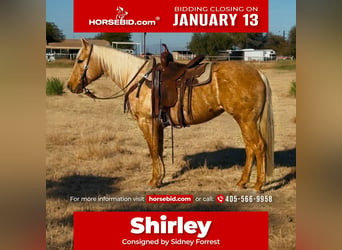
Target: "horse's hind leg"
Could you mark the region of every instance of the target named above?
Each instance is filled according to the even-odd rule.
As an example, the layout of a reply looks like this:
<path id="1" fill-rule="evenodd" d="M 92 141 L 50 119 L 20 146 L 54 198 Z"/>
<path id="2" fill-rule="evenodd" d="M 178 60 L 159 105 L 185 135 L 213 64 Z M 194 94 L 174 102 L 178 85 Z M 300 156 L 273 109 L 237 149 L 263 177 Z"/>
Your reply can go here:
<path id="1" fill-rule="evenodd" d="M 152 173 L 152 178 L 149 183 L 152 186 L 157 187 L 161 187 L 163 179 L 165 175 L 165 168 L 163 160 L 163 129 L 158 122 L 151 123 L 153 121 L 144 119 L 140 119 L 138 122 L 148 144 L 152 161 L 153 168 Z M 153 129 L 152 127 L 153 124 Z"/>
<path id="2" fill-rule="evenodd" d="M 239 187 L 244 188 L 245 188 L 245 184 L 247 184 L 248 183 L 250 179 L 251 169 L 255 155 L 253 150 L 249 145 L 248 147 L 245 139 L 245 143 L 246 147 L 245 149 L 246 153 L 246 160 L 242 175 L 240 180 L 237 184 Z"/>
<path id="3" fill-rule="evenodd" d="M 238 121 L 241 129 L 244 141 L 246 145 L 246 161 L 242 176 L 240 180 L 237 185 L 243 188 L 245 184 L 249 182 L 251 171 L 252 163 L 253 165 L 254 156 L 256 157 L 257 169 L 257 181 L 254 187 L 256 191 L 260 191 L 265 182 L 265 151 L 264 142 L 262 138 L 258 129 L 257 124 L 255 121 L 244 122 Z"/>

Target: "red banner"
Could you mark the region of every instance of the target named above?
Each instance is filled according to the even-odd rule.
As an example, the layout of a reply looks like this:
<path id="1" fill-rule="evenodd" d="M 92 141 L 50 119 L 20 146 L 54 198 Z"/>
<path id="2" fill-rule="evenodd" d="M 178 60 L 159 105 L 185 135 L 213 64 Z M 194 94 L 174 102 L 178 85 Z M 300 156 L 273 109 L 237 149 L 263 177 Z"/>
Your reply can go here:
<path id="1" fill-rule="evenodd" d="M 264 250 L 268 249 L 268 212 L 74 212 L 74 250 L 114 249 L 118 250 L 125 249 L 160 249 L 165 247 L 168 249 L 187 249 L 192 246 L 195 249 L 243 249 Z"/>
<path id="2" fill-rule="evenodd" d="M 74 0 L 74 32 L 268 32 L 268 0 L 219 0 L 211 1 L 203 0 L 189 1 L 177 0 L 167 1 L 147 0 L 143 1 L 109 0 L 101 0 L 97 1 L 89 0 Z"/>

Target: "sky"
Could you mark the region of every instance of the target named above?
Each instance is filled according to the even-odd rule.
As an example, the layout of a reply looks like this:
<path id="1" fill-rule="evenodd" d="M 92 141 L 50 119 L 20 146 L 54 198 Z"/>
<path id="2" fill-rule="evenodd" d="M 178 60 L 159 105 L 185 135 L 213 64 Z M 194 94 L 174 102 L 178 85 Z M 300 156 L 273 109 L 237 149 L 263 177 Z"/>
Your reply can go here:
<path id="1" fill-rule="evenodd" d="M 93 38 L 97 33 L 73 33 L 73 0 L 46 0 L 46 21 L 55 23 L 62 31 L 66 38 Z M 291 28 L 296 25 L 296 0 L 269 0 L 269 31 L 278 35 L 283 35 L 284 30 L 286 37 Z M 170 45 L 169 50 L 185 50 L 192 37 L 192 33 L 147 33 L 146 37 L 147 51 L 153 53 L 159 53 L 159 44 L 163 42 Z M 131 33 L 133 42 L 143 43 L 143 33 Z"/>

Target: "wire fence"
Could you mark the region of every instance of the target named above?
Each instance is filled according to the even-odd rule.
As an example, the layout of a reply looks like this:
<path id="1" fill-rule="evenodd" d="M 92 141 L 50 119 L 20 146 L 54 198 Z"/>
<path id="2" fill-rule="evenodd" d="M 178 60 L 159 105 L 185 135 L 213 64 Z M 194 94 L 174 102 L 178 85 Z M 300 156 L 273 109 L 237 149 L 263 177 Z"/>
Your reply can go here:
<path id="1" fill-rule="evenodd" d="M 276 59 L 276 57 L 272 57 L 256 56 L 234 56 L 220 55 L 218 56 L 206 56 L 206 60 L 211 61 L 238 61 L 236 60 L 245 61 L 275 61 Z"/>
<path id="2" fill-rule="evenodd" d="M 49 61 L 53 61 L 57 59 L 66 59 L 75 60 L 77 55 L 77 53 L 46 53 L 46 60 Z"/>
<path id="3" fill-rule="evenodd" d="M 294 56 L 279 56 L 270 58 L 268 57 L 261 57 L 255 56 L 251 57 L 239 56 L 234 56 L 220 55 L 218 56 L 207 56 L 204 58 L 208 61 L 238 61 L 236 60 L 245 61 L 260 61 L 266 62 L 264 61 L 269 61 L 294 60 Z M 57 59 L 66 59 L 75 60 L 77 55 L 77 53 L 46 53 L 46 60 L 49 61 L 53 61 Z M 194 54 L 177 54 L 173 56 L 176 61 L 189 60 L 190 60 L 197 56 Z M 151 55 L 151 57 L 160 56 L 158 55 Z"/>

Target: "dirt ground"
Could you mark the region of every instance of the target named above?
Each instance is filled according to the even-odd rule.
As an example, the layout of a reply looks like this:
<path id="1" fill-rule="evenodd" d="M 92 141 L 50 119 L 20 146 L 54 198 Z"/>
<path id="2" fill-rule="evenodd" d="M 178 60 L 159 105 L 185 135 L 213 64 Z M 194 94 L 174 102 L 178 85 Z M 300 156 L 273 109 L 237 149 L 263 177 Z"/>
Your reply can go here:
<path id="1" fill-rule="evenodd" d="M 169 127 L 165 130 L 164 151 L 164 158 L 166 165 L 165 186 L 157 190 L 150 190 L 147 184 L 151 176 L 151 163 L 146 142 L 136 123 L 129 114 L 123 114 L 123 98 L 103 101 L 95 101 L 83 95 L 74 95 L 67 91 L 61 96 L 50 96 L 46 98 L 46 187 L 47 249 L 72 249 L 72 237 L 73 211 L 151 210 L 240 211 L 269 211 L 269 249 L 295 249 L 296 207 L 296 99 L 289 94 L 291 82 L 296 80 L 295 70 L 277 69 L 268 65 L 256 64 L 269 79 L 272 90 L 275 131 L 275 166 L 274 175 L 268 178 L 262 196 L 272 196 L 272 202 L 264 203 L 251 203 L 219 204 L 214 201 L 210 203 L 196 203 L 189 205 L 153 205 L 142 202 L 138 203 L 92 202 L 71 202 L 69 197 L 120 196 L 143 196 L 147 193 L 190 194 L 201 197 L 208 196 L 214 197 L 218 194 L 229 195 L 254 195 L 251 189 L 237 191 L 235 186 L 241 175 L 245 157 L 244 146 L 240 130 L 235 121 L 228 114 L 224 114 L 204 124 L 174 130 L 175 154 L 175 165 L 171 164 L 171 140 Z M 107 77 L 102 77 L 88 87 L 100 95 L 107 95 L 118 90 Z M 66 83 L 72 68 L 47 67 L 46 77 L 57 77 Z M 255 166 L 252 173 L 250 187 L 255 183 Z"/>

